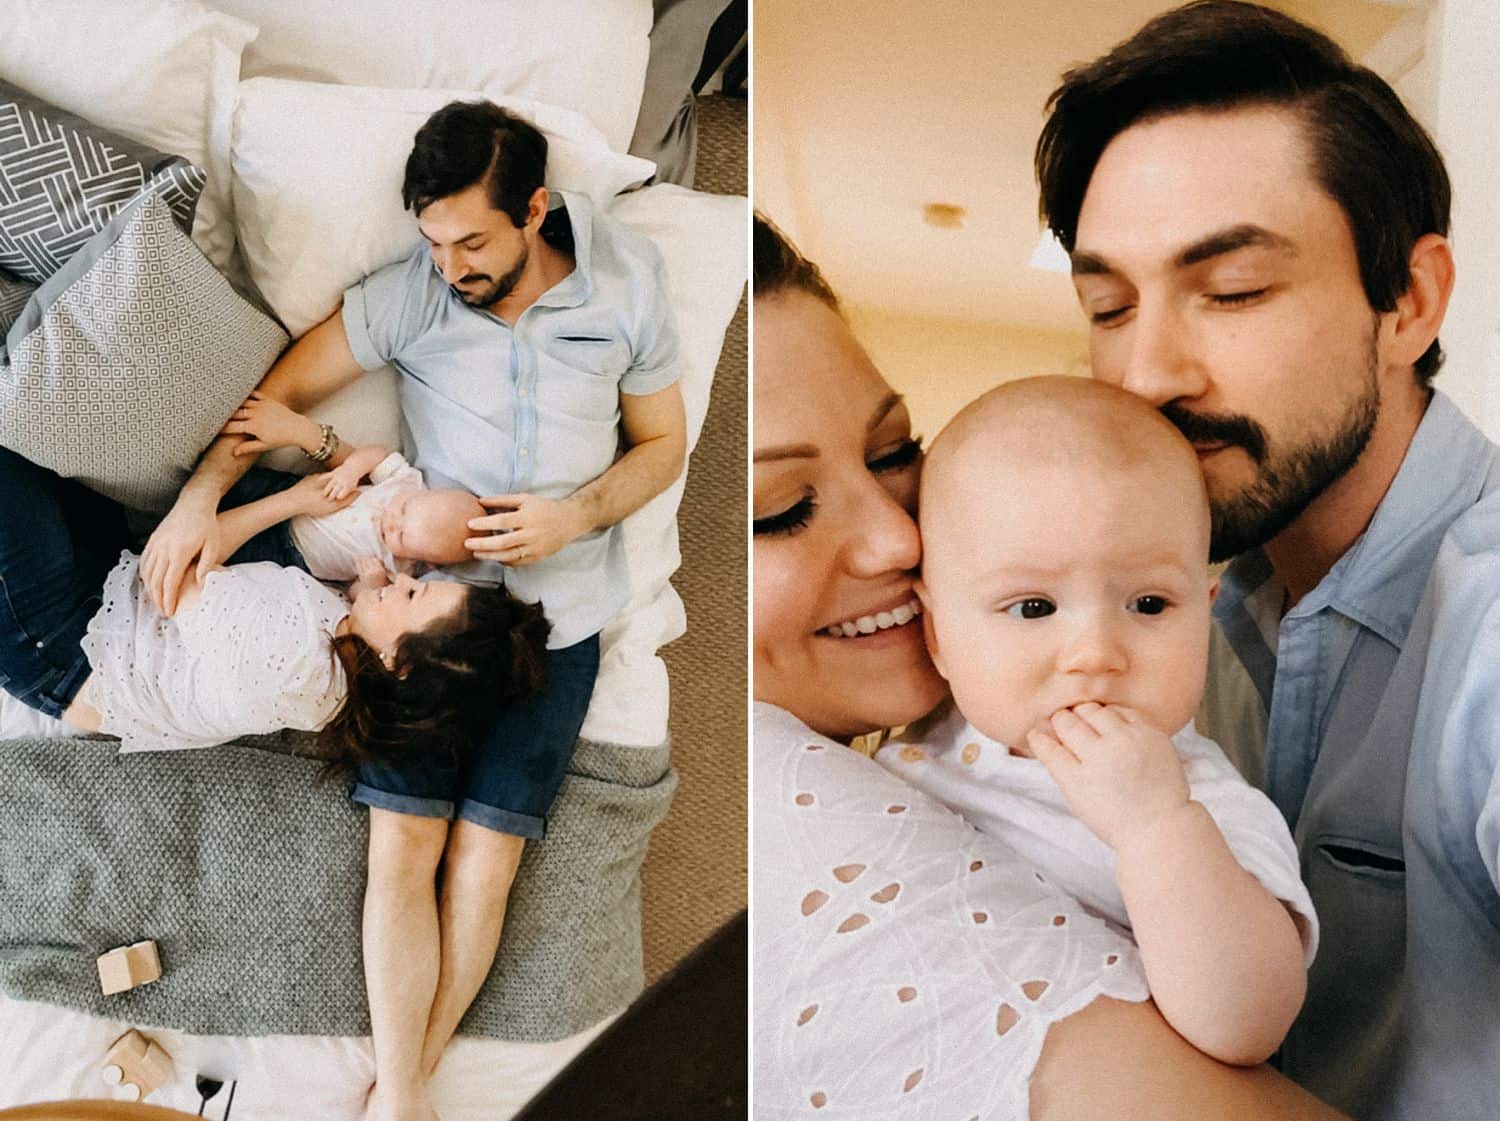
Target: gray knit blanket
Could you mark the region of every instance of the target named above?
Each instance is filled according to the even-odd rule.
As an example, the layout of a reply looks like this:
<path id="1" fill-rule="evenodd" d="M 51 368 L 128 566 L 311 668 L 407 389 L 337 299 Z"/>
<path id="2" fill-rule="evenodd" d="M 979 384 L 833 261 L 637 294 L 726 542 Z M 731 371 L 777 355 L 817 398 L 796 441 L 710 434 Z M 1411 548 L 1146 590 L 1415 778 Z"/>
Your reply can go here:
<path id="1" fill-rule="evenodd" d="M 369 1034 L 360 945 L 368 812 L 348 801 L 346 783 L 320 779 L 322 763 L 298 754 L 295 739 L 263 738 L 206 750 L 120 755 L 115 740 L 77 739 L 0 741 L 0 990 L 15 998 L 47 1002 L 118 1020 L 203 1034 Z M 501 948 L 489 979 L 460 1027 L 461 1033 L 521 1041 L 550 1041 L 578 1032 L 628 1004 L 643 987 L 638 873 L 651 829 L 664 816 L 676 784 L 666 747 L 634 748 L 582 740 L 552 810 L 546 840 L 528 843 L 510 900 Z M 112 997 L 100 994 L 95 962 L 99 953 L 147 938 L 157 941 L 163 970 L 160 981 Z"/>

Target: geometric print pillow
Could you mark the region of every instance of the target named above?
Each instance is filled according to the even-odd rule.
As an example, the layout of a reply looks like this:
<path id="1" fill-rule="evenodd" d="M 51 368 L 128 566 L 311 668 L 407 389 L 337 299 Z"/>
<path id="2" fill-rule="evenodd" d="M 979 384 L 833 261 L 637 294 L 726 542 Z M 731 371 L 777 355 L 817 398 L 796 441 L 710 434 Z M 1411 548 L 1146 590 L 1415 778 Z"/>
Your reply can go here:
<path id="1" fill-rule="evenodd" d="M 58 270 L 151 180 L 162 179 L 161 194 L 182 230 L 190 232 L 198 199 L 206 185 L 206 173 L 179 156 L 162 153 L 103 129 L 44 102 L 0 80 L 0 268 L 38 285 Z"/>
<path id="2" fill-rule="evenodd" d="M 23 307 L 29 299 L 36 286 L 19 280 L 0 269 L 0 356 L 4 351 L 3 336 L 19 316 Z"/>
<path id="3" fill-rule="evenodd" d="M 240 297 L 177 224 L 158 183 L 149 184 L 29 300 L 7 335 L 8 355 L 0 355 L 0 444 L 39 464 L 138 510 L 167 510 L 206 447 L 289 341 L 281 326 Z"/>

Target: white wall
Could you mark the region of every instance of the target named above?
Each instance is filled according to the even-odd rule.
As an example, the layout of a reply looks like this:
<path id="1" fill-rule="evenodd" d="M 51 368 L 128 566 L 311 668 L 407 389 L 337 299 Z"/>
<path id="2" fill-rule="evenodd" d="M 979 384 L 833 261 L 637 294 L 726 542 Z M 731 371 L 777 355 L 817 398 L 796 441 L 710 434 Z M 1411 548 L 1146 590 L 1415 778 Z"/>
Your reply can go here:
<path id="1" fill-rule="evenodd" d="M 1451 396 L 1493 439 L 1500 440 L 1500 88 L 1500 7 L 1492 0 L 1443 0 L 1429 13 L 1429 50 L 1436 109 L 1436 138 L 1452 180 L 1454 199 L 1452 242 L 1458 274 L 1455 289 L 1441 336 L 1448 358 L 1436 384 Z"/>
<path id="2" fill-rule="evenodd" d="M 959 408 L 996 384 L 1022 377 L 1049 374 L 1083 375 L 1087 373 L 1087 342 L 1081 333 L 1022 329 L 999 325 L 891 314 L 883 310 L 852 307 L 845 310 L 855 334 L 892 386 L 906 397 L 916 431 L 930 439 Z"/>

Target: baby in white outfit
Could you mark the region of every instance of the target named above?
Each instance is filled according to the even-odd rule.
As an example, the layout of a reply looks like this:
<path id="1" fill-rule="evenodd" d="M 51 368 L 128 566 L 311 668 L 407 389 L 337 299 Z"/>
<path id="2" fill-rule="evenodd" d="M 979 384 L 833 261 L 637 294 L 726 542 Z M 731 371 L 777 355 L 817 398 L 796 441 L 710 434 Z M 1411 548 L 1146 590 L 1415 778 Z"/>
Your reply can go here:
<path id="1" fill-rule="evenodd" d="M 315 578 L 345 583 L 360 576 L 360 563 L 374 557 L 387 572 L 412 574 L 422 566 L 438 567 L 472 561 L 473 554 L 463 543 L 472 536 L 467 522 L 490 513 L 473 494 L 457 489 L 428 489 L 421 474 L 400 455 L 377 445 L 353 447 L 342 444 L 329 428 L 256 391 L 235 412 L 222 433 L 246 437 L 234 452 L 235 456 L 286 447 L 300 448 L 329 471 L 320 478 L 220 514 L 245 528 L 244 539 L 286 520 L 290 539 Z"/>
<path id="2" fill-rule="evenodd" d="M 1134 933 L 1156 1004 L 1175 1028 L 1194 1045 L 1225 1062 L 1254 1064 L 1273 1054 L 1300 1007 L 1317 926 L 1287 827 L 1271 802 L 1241 779 L 1216 746 L 1190 726 L 1204 687 L 1214 580 L 1208 568 L 1209 511 L 1194 450 L 1161 415 L 1135 395 L 1086 379 L 1040 378 L 1004 385 L 969 405 L 936 439 L 921 480 L 922 581 L 918 584 L 929 648 L 962 714 L 881 749 L 878 761 L 1007 841 L 1092 910 Z"/>
<path id="3" fill-rule="evenodd" d="M 325 494 L 336 501 L 354 493 L 353 502 L 331 513 L 294 515 L 288 522 L 291 538 L 313 575 L 322 580 L 344 582 L 357 578 L 357 562 L 364 557 L 377 557 L 388 571 L 412 574 L 421 567 L 463 563 L 474 558 L 463 542 L 473 534 L 467 527 L 468 520 L 489 513 L 470 492 L 453 489 L 428 489 L 421 474 L 399 454 L 373 445 L 358 448 L 325 478 Z M 359 485 L 366 476 L 369 484 Z"/>

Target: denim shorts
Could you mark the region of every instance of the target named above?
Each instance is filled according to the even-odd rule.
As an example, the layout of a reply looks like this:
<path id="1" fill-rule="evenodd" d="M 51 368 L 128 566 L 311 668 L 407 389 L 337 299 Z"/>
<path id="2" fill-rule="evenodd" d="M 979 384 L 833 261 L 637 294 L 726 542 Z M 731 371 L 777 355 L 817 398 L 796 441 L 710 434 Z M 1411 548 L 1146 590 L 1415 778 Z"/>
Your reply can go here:
<path id="1" fill-rule="evenodd" d="M 90 673 L 81 645 L 88 623 L 100 606 L 103 583 L 124 549 L 133 544 L 122 506 L 5 448 L 0 448 L 0 688 L 50 717 L 60 717 Z"/>
<path id="2" fill-rule="evenodd" d="M 567 769 L 589 705 L 599 665 L 599 636 L 595 635 L 569 647 L 548 651 L 548 682 L 541 695 L 502 711 L 461 770 L 445 760 L 423 758 L 402 769 L 369 765 L 360 768 L 350 798 L 368 806 L 413 815 L 451 819 L 456 816 L 495 831 L 530 838 L 545 837 L 546 815 Z"/>

